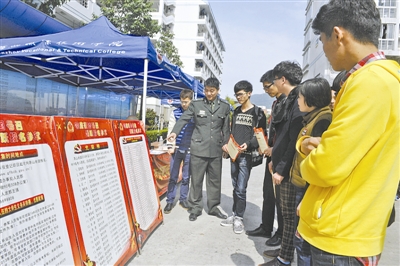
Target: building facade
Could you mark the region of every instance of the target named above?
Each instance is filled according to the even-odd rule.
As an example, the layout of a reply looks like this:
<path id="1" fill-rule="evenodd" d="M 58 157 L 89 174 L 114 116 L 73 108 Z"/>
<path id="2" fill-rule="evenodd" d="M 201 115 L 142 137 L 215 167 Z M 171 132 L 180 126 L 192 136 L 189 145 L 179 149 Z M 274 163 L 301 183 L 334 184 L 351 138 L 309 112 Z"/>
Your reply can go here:
<path id="1" fill-rule="evenodd" d="M 152 0 L 154 11 L 152 15 L 162 26 L 172 31 L 175 35 L 173 43 L 177 47 L 180 58 L 183 63 L 183 70 L 190 75 L 203 82 L 210 77 L 215 77 L 222 83 L 221 77 L 223 68 L 223 55 L 225 48 L 222 38 L 217 26 L 216 20 L 207 1 L 198 0 L 186 1 L 164 0 Z"/>
<path id="2" fill-rule="evenodd" d="M 321 1 L 309 0 L 306 9 L 306 16 L 304 34 L 303 65 L 304 80 L 316 77 L 322 77 L 327 79 L 331 84 L 338 72 L 333 70 L 324 54 L 321 43 L 318 36 L 313 33 L 311 26 L 313 19 L 319 11 L 320 7 L 328 2 L 328 0 Z M 382 50 L 388 58 L 399 61 L 400 55 L 400 2 L 397 0 L 375 0 L 380 13 L 382 22 L 381 27 L 381 32 L 379 40 L 379 50 Z"/>

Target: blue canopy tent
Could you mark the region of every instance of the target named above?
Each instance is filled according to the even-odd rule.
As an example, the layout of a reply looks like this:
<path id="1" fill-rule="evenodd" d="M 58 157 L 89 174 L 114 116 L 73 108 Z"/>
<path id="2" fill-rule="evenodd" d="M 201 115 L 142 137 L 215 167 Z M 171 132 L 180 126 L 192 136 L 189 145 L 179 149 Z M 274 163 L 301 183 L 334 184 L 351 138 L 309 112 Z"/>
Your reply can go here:
<path id="1" fill-rule="evenodd" d="M 203 85 L 197 80 L 186 74 L 177 66 L 170 63 L 166 57 L 158 54 L 148 37 L 134 36 L 123 34 L 116 29 L 104 16 L 78 29 L 45 35 L 18 38 L 0 39 L 0 60 L 1 68 L 20 72 L 30 77 L 39 78 L 46 78 L 78 87 L 89 87 L 108 90 L 118 93 L 127 93 L 142 96 L 144 100 L 147 96 L 163 99 L 179 99 L 179 93 L 184 88 L 193 89 L 195 96 L 203 96 Z M 142 120 L 145 121 L 145 112 L 142 112 Z M 146 110 L 144 101 L 142 101 L 143 110 Z"/>
<path id="2" fill-rule="evenodd" d="M 2 38 L 30 36 L 48 34 L 71 30 L 71 28 L 52 18 L 21 1 L 9 0 L 0 0 L 0 35 Z"/>

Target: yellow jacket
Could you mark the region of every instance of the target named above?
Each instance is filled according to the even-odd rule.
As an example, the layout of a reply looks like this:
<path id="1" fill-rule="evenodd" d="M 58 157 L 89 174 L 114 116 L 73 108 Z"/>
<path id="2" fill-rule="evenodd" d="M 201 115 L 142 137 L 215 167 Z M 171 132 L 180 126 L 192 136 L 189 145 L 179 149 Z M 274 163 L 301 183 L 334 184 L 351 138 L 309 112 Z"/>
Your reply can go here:
<path id="1" fill-rule="evenodd" d="M 388 60 L 379 60 L 370 63 L 353 73 L 343 85 L 337 97 L 331 125 L 323 135 L 320 145 L 307 156 L 302 163 L 300 168 L 302 176 L 310 185 L 303 199 L 300 211 L 300 220 L 298 229 L 303 238 L 312 245 L 327 252 L 341 255 L 362 257 L 373 256 L 381 253 L 383 249 L 386 228 L 399 181 L 399 161 L 400 137 L 399 133 L 400 71 L 398 63 Z"/>

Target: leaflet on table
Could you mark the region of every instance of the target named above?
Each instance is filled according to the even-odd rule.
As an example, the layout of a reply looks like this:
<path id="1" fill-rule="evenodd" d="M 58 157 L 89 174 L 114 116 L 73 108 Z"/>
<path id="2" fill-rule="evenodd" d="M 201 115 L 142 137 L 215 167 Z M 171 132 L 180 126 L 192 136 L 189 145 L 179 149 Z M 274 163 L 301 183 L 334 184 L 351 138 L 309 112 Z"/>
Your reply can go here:
<path id="1" fill-rule="evenodd" d="M 239 150 L 240 146 L 234 139 L 233 135 L 230 135 L 230 138 L 228 142 L 228 151 L 229 155 L 233 162 L 234 161 L 235 161 L 239 154 Z"/>
<path id="2" fill-rule="evenodd" d="M 267 136 L 264 135 L 264 130 L 261 128 L 254 128 L 255 135 L 259 145 L 260 150 L 263 152 L 268 148 L 269 148 L 267 143 L 268 141 Z"/>

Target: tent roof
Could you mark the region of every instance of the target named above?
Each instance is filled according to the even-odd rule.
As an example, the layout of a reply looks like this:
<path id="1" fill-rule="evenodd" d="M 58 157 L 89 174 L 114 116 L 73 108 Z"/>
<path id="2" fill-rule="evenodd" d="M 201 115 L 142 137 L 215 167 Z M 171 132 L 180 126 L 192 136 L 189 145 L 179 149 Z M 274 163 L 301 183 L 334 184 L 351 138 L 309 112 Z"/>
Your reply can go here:
<path id="1" fill-rule="evenodd" d="M 123 34 L 116 29 L 104 16 L 80 28 L 52 34 L 20 38 L 0 39 L 0 60 L 1 68 L 14 70 L 35 78 L 47 78 L 79 87 L 90 87 L 108 90 L 118 93 L 126 93 L 138 95 L 142 95 L 145 82 L 144 76 L 146 60 L 148 64 L 147 91 L 147 96 L 159 98 L 179 98 L 180 91 L 184 88 L 192 89 L 197 96 L 203 96 L 202 85 L 194 78 L 186 74 L 177 66 L 170 63 L 167 58 L 157 53 L 148 37 L 134 36 Z"/>
<path id="2" fill-rule="evenodd" d="M 26 36 L 42 35 L 70 30 L 71 28 L 24 3 L 24 2 L 12 0 L 0 0 L 0 37 L 5 38 L 19 36 L 19 37 Z"/>

